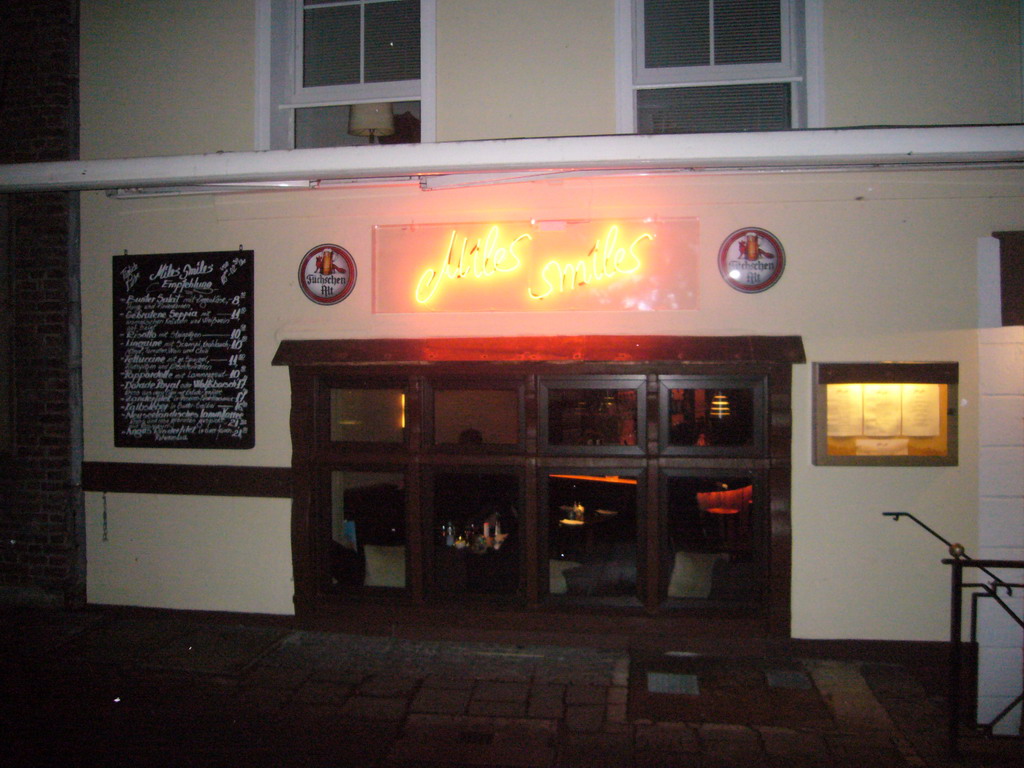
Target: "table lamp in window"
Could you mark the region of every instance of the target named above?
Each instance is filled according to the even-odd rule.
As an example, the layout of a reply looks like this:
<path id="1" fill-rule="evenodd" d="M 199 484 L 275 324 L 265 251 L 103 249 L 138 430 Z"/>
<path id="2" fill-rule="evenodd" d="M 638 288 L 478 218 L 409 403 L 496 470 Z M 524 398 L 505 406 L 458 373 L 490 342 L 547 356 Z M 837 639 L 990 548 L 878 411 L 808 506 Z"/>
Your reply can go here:
<path id="1" fill-rule="evenodd" d="M 377 138 L 383 136 L 391 136 L 394 132 L 394 121 L 391 103 L 366 103 L 350 105 L 348 131 L 350 135 L 368 137 L 370 145 L 377 143 Z"/>

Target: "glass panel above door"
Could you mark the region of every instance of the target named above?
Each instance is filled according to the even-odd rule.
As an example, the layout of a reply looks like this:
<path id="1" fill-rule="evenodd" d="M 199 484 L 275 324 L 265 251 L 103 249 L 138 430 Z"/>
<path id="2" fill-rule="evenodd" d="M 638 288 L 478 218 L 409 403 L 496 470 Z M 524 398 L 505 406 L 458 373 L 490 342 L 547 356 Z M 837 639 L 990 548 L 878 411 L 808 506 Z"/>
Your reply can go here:
<path id="1" fill-rule="evenodd" d="M 673 445 L 702 446 L 716 445 L 731 446 L 745 445 L 751 442 L 753 435 L 753 423 L 751 417 L 753 403 L 751 390 L 742 389 L 690 389 L 672 388 L 669 393 L 669 443 Z"/>
<path id="2" fill-rule="evenodd" d="M 470 448 L 475 445 L 517 445 L 520 441 L 520 399 L 518 391 L 514 389 L 484 388 L 435 389 L 433 394 L 434 442 L 438 445 L 456 445 L 463 448 Z"/>
<path id="3" fill-rule="evenodd" d="M 661 380 L 660 403 L 660 425 L 663 450 L 669 453 L 720 455 L 757 455 L 763 451 L 764 437 L 764 422 L 763 382 L 751 379 L 696 377 L 665 377 Z"/>
<path id="4" fill-rule="evenodd" d="M 595 379 L 541 380 L 540 395 L 542 439 L 551 452 L 564 453 L 568 451 L 594 453 L 639 453 L 642 445 L 645 422 L 644 377 L 623 376 Z"/>
<path id="5" fill-rule="evenodd" d="M 330 441 L 335 442 L 366 442 L 399 443 L 404 441 L 405 421 L 405 392 L 400 389 L 375 389 L 331 388 L 330 393 Z"/>

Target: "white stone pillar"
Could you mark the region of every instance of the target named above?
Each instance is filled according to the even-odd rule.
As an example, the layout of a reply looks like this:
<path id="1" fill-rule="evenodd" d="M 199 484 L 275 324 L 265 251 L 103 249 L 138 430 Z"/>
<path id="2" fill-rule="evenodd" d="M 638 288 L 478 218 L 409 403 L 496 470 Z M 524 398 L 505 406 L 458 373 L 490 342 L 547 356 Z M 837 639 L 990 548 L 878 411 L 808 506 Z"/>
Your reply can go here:
<path id="1" fill-rule="evenodd" d="M 979 329 L 979 457 L 979 551 L 974 555 L 980 559 L 1024 560 L 1024 326 Z M 988 723 L 1019 694 L 1024 684 L 1024 652 L 1021 628 L 992 599 L 984 599 L 979 611 L 979 640 L 978 721 Z M 1010 735 L 1020 733 L 1021 709 L 1019 704 L 996 728 L 995 733 Z M 1019 616 L 1024 615 L 1024 590 L 1016 589 L 1010 597 L 1000 594 Z M 1021 581 L 1024 572 L 1019 570 L 1000 574 L 1009 581 Z M 966 572 L 973 576 L 981 575 L 972 570 Z"/>

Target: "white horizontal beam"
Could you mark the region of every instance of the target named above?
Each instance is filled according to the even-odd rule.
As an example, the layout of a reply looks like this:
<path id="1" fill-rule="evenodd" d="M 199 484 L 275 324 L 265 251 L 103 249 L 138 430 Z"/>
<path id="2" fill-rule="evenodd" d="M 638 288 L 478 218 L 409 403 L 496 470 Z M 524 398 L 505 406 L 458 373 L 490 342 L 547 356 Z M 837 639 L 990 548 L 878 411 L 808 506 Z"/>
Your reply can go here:
<path id="1" fill-rule="evenodd" d="M 222 184 L 264 184 L 434 176 L 439 175 L 587 171 L 621 172 L 746 170 L 751 171 L 816 170 L 885 167 L 899 168 L 941 166 L 1024 166 L 1024 125 L 1002 126 L 841 129 L 689 135 L 629 135 L 495 140 L 248 152 L 229 152 L 199 155 L 17 164 L 0 166 L 0 192 L 92 190 Z"/>

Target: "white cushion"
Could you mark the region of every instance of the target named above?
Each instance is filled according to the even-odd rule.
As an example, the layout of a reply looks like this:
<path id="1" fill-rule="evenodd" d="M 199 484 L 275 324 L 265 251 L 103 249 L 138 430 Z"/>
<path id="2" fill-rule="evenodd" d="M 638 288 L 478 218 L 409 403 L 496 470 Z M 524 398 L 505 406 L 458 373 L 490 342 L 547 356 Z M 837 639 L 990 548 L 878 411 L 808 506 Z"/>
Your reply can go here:
<path id="1" fill-rule="evenodd" d="M 405 561 L 405 546 L 400 546 L 365 545 L 364 549 L 365 561 L 366 566 L 364 584 L 368 586 L 375 586 L 404 588 L 406 584 Z"/>
<path id="2" fill-rule="evenodd" d="M 564 572 L 580 566 L 580 563 L 567 560 L 555 560 L 553 559 L 549 561 L 549 594 L 567 594 L 568 587 Z"/>
<path id="3" fill-rule="evenodd" d="M 710 595 L 712 584 L 712 573 L 715 562 L 723 557 L 722 553 L 698 553 L 677 551 L 668 588 L 668 597 L 706 598 Z"/>

